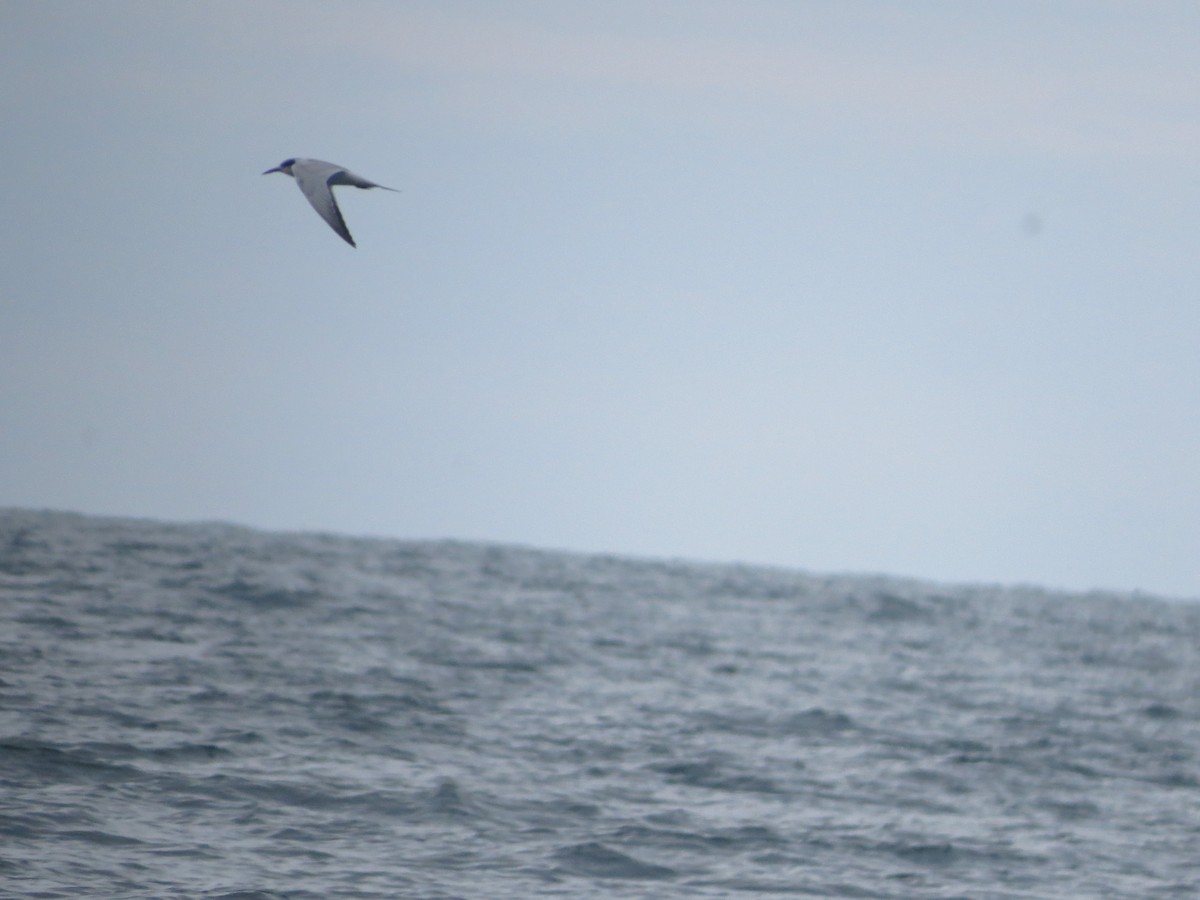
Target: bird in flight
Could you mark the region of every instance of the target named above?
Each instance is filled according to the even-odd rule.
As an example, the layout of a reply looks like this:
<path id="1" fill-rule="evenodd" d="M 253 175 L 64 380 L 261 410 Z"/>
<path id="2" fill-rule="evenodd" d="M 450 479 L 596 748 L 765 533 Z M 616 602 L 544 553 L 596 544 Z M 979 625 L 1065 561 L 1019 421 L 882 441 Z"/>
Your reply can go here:
<path id="1" fill-rule="evenodd" d="M 262 174 L 280 172 L 292 176 L 311 205 L 336 233 L 352 246 L 356 245 L 345 223 L 332 192 L 333 186 L 346 185 L 363 189 L 376 188 L 392 191 L 396 190 L 365 179 L 336 164 L 314 159 L 290 158 Z"/>

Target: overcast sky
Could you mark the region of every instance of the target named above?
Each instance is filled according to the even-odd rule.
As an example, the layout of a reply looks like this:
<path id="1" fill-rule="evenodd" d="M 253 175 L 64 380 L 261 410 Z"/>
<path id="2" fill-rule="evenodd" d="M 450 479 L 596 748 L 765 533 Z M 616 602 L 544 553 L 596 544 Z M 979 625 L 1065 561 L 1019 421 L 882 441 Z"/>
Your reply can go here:
<path id="1" fill-rule="evenodd" d="M 7 2 L 0 4 L 0 157 L 5 165 L 0 276 L 0 505 L 417 538 L 455 537 L 584 550 L 935 578 L 1200 595 L 1200 4 L 1188 2 L 625 2 Z M 355 250 L 318 219 L 288 176 L 259 174 L 291 155 L 329 159 L 401 192 L 339 190 Z"/>

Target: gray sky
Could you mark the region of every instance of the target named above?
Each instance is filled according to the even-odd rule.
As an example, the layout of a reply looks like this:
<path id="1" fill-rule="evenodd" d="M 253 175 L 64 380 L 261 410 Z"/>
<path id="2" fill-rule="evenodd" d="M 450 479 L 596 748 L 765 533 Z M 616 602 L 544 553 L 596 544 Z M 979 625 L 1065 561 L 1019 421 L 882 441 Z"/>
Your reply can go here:
<path id="1" fill-rule="evenodd" d="M 175 3 L 9 2 L 0 5 L 0 156 L 7 164 L 0 274 L 0 504 L 392 536 L 485 539 L 552 547 L 969 580 L 1200 595 L 1200 11 L 1194 2 L 644 2 Z M 348 247 L 316 216 L 287 176 L 258 174 L 290 155 L 330 159 L 402 192 L 338 192 L 357 249 Z"/>

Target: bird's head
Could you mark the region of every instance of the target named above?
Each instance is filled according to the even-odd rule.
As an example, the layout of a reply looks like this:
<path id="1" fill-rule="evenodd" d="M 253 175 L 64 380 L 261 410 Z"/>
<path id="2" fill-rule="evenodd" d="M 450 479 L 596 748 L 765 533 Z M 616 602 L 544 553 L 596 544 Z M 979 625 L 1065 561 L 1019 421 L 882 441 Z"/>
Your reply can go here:
<path id="1" fill-rule="evenodd" d="M 279 166 L 266 170 L 263 174 L 270 174 L 276 172 L 281 172 L 290 176 L 294 176 L 292 169 L 296 161 L 294 158 L 290 158 L 283 161 Z"/>

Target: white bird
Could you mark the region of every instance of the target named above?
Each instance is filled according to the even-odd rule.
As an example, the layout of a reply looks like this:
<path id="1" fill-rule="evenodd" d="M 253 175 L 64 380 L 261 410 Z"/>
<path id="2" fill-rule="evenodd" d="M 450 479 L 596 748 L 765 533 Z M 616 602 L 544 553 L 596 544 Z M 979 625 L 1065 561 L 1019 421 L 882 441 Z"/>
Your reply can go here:
<path id="1" fill-rule="evenodd" d="M 391 191 L 397 190 L 373 182 L 361 177 L 338 165 L 315 159 L 291 158 L 285 160 L 278 166 L 268 170 L 262 174 L 281 172 L 292 176 L 303 193 L 313 207 L 335 232 L 352 246 L 356 245 L 348 230 L 332 192 L 333 186 L 346 185 L 363 189 L 380 188 Z"/>

